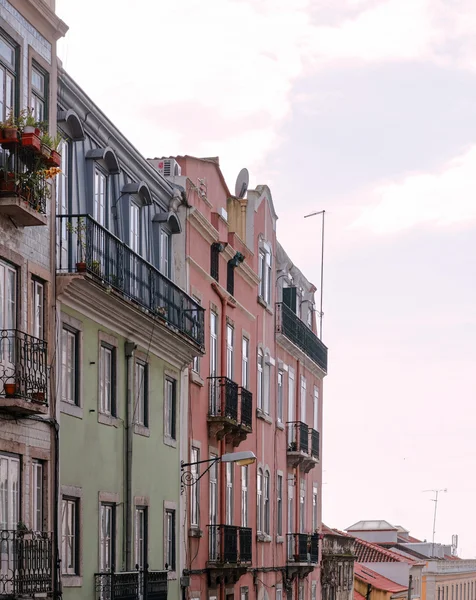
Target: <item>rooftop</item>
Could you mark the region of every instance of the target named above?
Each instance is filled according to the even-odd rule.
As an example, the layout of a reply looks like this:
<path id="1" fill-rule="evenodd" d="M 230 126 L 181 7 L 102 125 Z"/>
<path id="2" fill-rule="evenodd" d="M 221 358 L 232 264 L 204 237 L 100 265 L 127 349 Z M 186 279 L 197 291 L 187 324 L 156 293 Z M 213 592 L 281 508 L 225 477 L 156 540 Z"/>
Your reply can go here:
<path id="1" fill-rule="evenodd" d="M 399 529 L 388 522 L 384 520 L 362 520 L 347 528 L 346 531 L 350 532 L 351 531 L 399 531 Z"/>
<path id="2" fill-rule="evenodd" d="M 354 571 L 355 577 L 366 583 L 370 584 L 377 589 L 394 593 L 403 592 L 407 590 L 408 588 L 397 583 L 360 564 L 356 563 L 354 566 Z"/>

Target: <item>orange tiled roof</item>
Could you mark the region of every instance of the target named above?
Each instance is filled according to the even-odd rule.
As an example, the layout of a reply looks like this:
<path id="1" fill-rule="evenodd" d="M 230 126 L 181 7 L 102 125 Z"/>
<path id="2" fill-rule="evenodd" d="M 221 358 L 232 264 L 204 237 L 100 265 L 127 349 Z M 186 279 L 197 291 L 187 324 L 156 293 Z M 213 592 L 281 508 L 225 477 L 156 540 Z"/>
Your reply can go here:
<path id="1" fill-rule="evenodd" d="M 377 589 L 394 593 L 403 592 L 407 590 L 408 588 L 389 579 L 358 563 L 355 563 L 354 568 L 354 573 L 355 577 L 366 583 L 370 584 Z"/>

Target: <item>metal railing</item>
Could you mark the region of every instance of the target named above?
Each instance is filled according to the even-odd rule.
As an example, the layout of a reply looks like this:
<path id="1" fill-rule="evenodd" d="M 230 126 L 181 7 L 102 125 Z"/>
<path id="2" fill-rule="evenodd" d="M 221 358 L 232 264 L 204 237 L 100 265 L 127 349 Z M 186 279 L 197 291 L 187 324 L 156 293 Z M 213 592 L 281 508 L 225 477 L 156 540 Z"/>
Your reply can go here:
<path id="1" fill-rule="evenodd" d="M 298 533 L 288 533 L 287 536 L 288 562 L 305 562 L 318 563 L 318 555 L 319 541 L 318 534 Z"/>
<path id="2" fill-rule="evenodd" d="M 85 271 L 110 287 L 139 304 L 153 315 L 162 319 L 203 348 L 204 344 L 204 309 L 167 277 L 118 238 L 98 223 L 89 215 L 59 215 L 58 219 L 57 250 L 57 272 L 62 273 L 73 273 L 79 271 Z"/>
<path id="3" fill-rule="evenodd" d="M 95 574 L 95 582 L 96 596 L 98 600 L 167 600 L 168 584 L 167 570 L 157 571 L 152 571 L 147 568 L 141 570 L 137 569 L 133 571 L 116 572 L 112 569 L 110 572 L 98 573 Z"/>
<path id="4" fill-rule="evenodd" d="M 16 530 L 0 530 L 0 596 L 5 595 L 14 596 L 23 595 L 32 597 L 37 594 L 47 594 L 53 592 L 52 569 L 53 554 L 52 549 L 52 537 L 50 532 L 36 532 Z"/>
<path id="5" fill-rule="evenodd" d="M 300 421 L 295 421 L 293 422 L 287 422 L 286 424 L 288 431 L 288 452 L 301 452 L 309 455 L 309 429 L 308 425 Z"/>
<path id="6" fill-rule="evenodd" d="M 209 416 L 220 416 L 228 418 L 238 423 L 238 385 L 233 381 L 227 377 L 215 377 L 208 377 L 209 385 Z"/>
<path id="7" fill-rule="evenodd" d="M 240 387 L 241 403 L 241 424 L 251 429 L 252 427 L 252 393 L 244 387 Z"/>
<path id="8" fill-rule="evenodd" d="M 47 342 L 34 337 L 15 329 L 0 330 L 0 396 L 10 396 L 22 398 L 42 404 L 47 404 Z"/>
<path id="9" fill-rule="evenodd" d="M 209 561 L 221 564 L 234 564 L 248 562 L 252 562 L 252 532 L 251 528 L 240 527 L 229 525 L 209 525 Z"/>
<path id="10" fill-rule="evenodd" d="M 313 361 L 327 373 L 327 367 L 328 349 L 310 328 L 285 304 L 281 303 L 276 303 L 276 332 L 283 334 L 292 342 L 297 346 Z"/>
<path id="11" fill-rule="evenodd" d="M 34 155 L 17 142 L 12 142 L 7 149 L 0 149 L 0 196 L 18 196 L 33 209 L 42 214 L 46 214 L 46 203 L 51 194 L 46 179 L 47 167 L 42 166 L 39 161 L 35 159 Z"/>
<path id="12" fill-rule="evenodd" d="M 320 439 L 319 432 L 311 428 L 310 427 L 309 432 L 310 438 L 311 456 L 317 459 L 319 459 L 320 451 L 319 453 L 320 447 Z"/>

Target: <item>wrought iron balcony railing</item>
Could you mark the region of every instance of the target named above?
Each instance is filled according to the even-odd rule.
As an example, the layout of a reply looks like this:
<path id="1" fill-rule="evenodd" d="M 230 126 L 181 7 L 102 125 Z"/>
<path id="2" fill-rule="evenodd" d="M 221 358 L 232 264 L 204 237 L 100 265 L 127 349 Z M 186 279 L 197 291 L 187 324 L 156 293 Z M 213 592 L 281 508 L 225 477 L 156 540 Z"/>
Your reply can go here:
<path id="1" fill-rule="evenodd" d="M 233 381 L 227 377 L 209 377 L 209 416 L 220 416 L 228 418 L 238 423 L 238 390 L 239 386 Z"/>
<path id="2" fill-rule="evenodd" d="M 143 570 L 139 570 L 123 572 L 116 572 L 112 569 L 110 572 L 98 573 L 95 574 L 95 582 L 96 596 L 97 600 L 167 600 L 168 582 L 167 571 L 152 571 L 147 568 Z"/>
<path id="3" fill-rule="evenodd" d="M 308 425 L 300 421 L 286 422 L 288 433 L 288 452 L 301 452 L 305 454 L 309 454 L 309 429 Z"/>
<path id="4" fill-rule="evenodd" d="M 318 534 L 296 533 L 289 533 L 287 536 L 288 562 L 305 562 L 318 563 L 318 557 L 319 541 Z"/>
<path id="5" fill-rule="evenodd" d="M 15 329 L 0 330 L 0 396 L 10 396 L 41 404 L 47 404 L 47 346 L 46 342 Z"/>
<path id="6" fill-rule="evenodd" d="M 314 362 L 325 372 L 327 372 L 327 361 L 328 349 L 309 327 L 284 303 L 276 303 L 276 333 L 284 334 L 291 342 L 297 346 Z"/>
<path id="7" fill-rule="evenodd" d="M 34 532 L 18 530 L 0 530 L 0 596 L 24 596 L 33 597 L 38 594 L 49 594 L 53 592 L 52 567 L 53 556 L 52 551 L 52 535 L 47 532 Z"/>
<path id="8" fill-rule="evenodd" d="M 311 456 L 317 459 L 319 459 L 320 439 L 319 432 L 311 428 L 310 427 L 309 434 L 310 432 L 311 448 Z"/>
<path id="9" fill-rule="evenodd" d="M 155 267 L 131 249 L 127 245 L 88 215 L 59 215 L 58 219 L 57 248 L 57 272 L 64 273 L 87 272 L 108 287 L 114 289 L 137 303 L 154 315 L 175 328 L 202 348 L 204 347 L 204 309 Z"/>
<path id="10" fill-rule="evenodd" d="M 241 423 L 242 425 L 251 429 L 252 427 L 252 393 L 244 387 L 240 387 L 241 397 Z"/>
<path id="11" fill-rule="evenodd" d="M 237 564 L 252 562 L 252 532 L 251 528 L 240 527 L 228 525 L 209 525 L 209 561 L 218 564 Z"/>

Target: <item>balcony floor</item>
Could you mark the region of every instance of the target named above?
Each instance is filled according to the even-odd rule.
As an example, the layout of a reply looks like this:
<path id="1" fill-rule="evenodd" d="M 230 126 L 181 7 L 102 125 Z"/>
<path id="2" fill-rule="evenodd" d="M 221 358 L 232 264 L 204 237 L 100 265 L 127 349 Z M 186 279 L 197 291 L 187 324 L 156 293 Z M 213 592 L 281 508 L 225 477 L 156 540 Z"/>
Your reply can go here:
<path id="1" fill-rule="evenodd" d="M 44 414 L 48 414 L 48 406 L 42 403 L 35 402 L 16 396 L 0 396 L 0 412 L 3 412 L 18 415 Z"/>
<path id="2" fill-rule="evenodd" d="M 47 224 L 47 219 L 46 215 L 35 210 L 24 200 L 20 196 L 15 195 L 0 197 L 0 213 L 10 217 L 18 224 L 24 226 L 42 226 Z"/>

